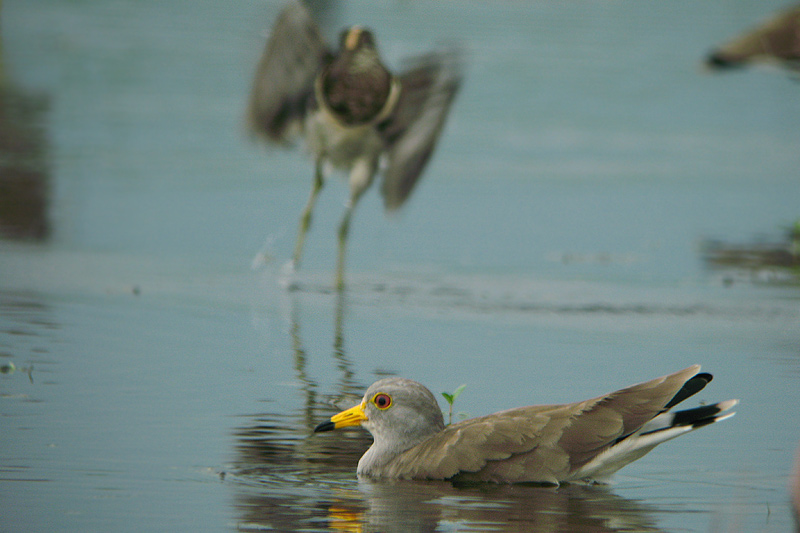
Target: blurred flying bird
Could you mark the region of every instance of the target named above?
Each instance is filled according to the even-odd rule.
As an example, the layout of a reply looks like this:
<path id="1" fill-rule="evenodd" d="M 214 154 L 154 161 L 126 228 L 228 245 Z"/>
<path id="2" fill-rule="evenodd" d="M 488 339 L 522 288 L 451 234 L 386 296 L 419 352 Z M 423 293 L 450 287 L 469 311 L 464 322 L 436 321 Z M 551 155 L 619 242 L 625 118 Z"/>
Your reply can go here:
<path id="1" fill-rule="evenodd" d="M 357 25 L 342 31 L 338 51 L 333 51 L 324 43 L 320 29 L 305 6 L 299 1 L 292 1 L 282 11 L 275 24 L 257 68 L 248 109 L 249 129 L 272 143 L 287 145 L 301 134 L 315 161 L 315 170 L 311 194 L 302 213 L 292 264 L 299 268 L 305 236 L 310 226 L 314 204 L 325 179 L 327 167 L 332 167 L 349 174 L 349 198 L 338 230 L 338 257 L 335 286 L 340 290 L 344 285 L 344 257 L 351 216 L 360 197 L 370 186 L 376 173 L 383 171 L 382 194 L 387 211 L 397 209 L 407 200 L 431 156 L 461 82 L 461 53 L 455 49 L 442 50 L 412 59 L 403 73 L 394 76 L 382 63 L 372 32 Z"/>
<path id="2" fill-rule="evenodd" d="M 800 70 L 800 4 L 778 13 L 761 24 L 729 42 L 712 51 L 707 57 L 705 62 L 708 67 L 718 69 L 744 66 L 746 64 L 761 61 L 776 61 L 791 69 Z"/>

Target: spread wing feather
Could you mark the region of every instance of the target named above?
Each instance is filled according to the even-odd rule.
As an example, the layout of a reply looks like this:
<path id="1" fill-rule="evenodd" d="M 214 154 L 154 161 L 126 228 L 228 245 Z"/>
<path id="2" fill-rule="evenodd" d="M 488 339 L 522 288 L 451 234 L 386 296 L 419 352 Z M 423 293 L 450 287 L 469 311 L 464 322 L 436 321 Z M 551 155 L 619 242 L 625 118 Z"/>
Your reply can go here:
<path id="1" fill-rule="evenodd" d="M 276 21 L 256 70 L 247 115 L 249 128 L 252 133 L 263 135 L 269 140 L 275 142 L 288 142 L 294 133 L 298 131 L 306 112 L 309 99 L 313 97 L 314 80 L 318 72 L 331 59 L 331 53 L 325 44 L 319 29 L 308 10 L 300 1 L 296 0 L 287 4 Z"/>
<path id="2" fill-rule="evenodd" d="M 396 109 L 388 119 L 379 125 L 379 130 L 387 146 L 388 162 L 382 186 L 382 192 L 386 208 L 392 210 L 399 208 L 409 196 L 434 150 L 451 105 L 461 84 L 461 52 L 455 49 L 428 54 L 411 60 L 406 71 L 399 76 L 401 90 Z"/>

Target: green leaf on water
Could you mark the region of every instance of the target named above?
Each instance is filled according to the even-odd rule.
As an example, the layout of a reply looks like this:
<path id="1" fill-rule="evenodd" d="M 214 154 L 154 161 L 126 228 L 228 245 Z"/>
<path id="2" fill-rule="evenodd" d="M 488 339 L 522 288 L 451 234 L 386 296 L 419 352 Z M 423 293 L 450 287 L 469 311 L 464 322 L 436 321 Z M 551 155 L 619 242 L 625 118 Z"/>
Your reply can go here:
<path id="1" fill-rule="evenodd" d="M 465 388 L 467 384 L 463 384 L 456 388 L 452 395 L 452 401 L 455 401 Z"/>
<path id="2" fill-rule="evenodd" d="M 463 384 L 457 387 L 453 393 L 443 392 L 441 393 L 448 403 L 449 405 L 449 423 L 452 423 L 453 403 L 465 388 L 467 384 Z"/>
<path id="3" fill-rule="evenodd" d="M 464 389 L 466 386 L 466 384 L 463 384 L 457 387 L 453 393 L 443 392 L 441 393 L 443 396 L 451 406 Z"/>

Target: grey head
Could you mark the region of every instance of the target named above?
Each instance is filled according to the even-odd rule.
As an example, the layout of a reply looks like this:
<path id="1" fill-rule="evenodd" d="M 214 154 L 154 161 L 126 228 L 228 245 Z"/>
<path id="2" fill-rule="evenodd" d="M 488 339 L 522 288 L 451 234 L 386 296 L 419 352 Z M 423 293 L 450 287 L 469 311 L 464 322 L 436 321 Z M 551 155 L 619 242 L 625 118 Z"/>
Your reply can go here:
<path id="1" fill-rule="evenodd" d="M 412 380 L 392 377 L 380 380 L 372 384 L 367 390 L 361 403 L 335 416 L 315 428 L 315 432 L 327 431 L 344 427 L 360 425 L 369 431 L 374 439 L 373 444 L 360 460 L 357 471 L 358 475 L 369 475 L 375 469 L 383 466 L 404 452 L 443 430 L 445 426 L 442 414 L 434 396 L 425 386 Z"/>
<path id="2" fill-rule="evenodd" d="M 362 402 L 367 419 L 361 425 L 373 435 L 376 445 L 383 448 L 397 449 L 399 454 L 445 428 L 442 413 L 434 396 L 424 385 L 409 379 L 393 377 L 377 381 L 367 389 Z"/>

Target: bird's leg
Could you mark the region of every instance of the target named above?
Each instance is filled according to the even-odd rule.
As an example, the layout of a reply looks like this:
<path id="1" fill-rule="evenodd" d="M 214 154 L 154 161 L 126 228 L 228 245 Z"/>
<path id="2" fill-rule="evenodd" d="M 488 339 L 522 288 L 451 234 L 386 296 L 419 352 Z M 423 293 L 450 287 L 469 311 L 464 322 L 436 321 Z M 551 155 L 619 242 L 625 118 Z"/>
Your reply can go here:
<path id="1" fill-rule="evenodd" d="M 347 237 L 349 232 L 350 221 L 357 198 L 351 198 L 346 207 L 346 210 L 339 227 L 338 234 L 338 250 L 337 265 L 335 285 L 337 291 L 342 291 L 344 288 L 344 266 L 346 246 Z"/>
<path id="2" fill-rule="evenodd" d="M 338 250 L 337 267 L 335 285 L 337 291 L 342 291 L 344 288 L 344 263 L 345 259 L 346 243 L 349 231 L 350 219 L 358 201 L 362 195 L 369 187 L 373 179 L 378 163 L 376 159 L 369 158 L 365 158 L 356 162 L 352 168 L 349 181 L 350 189 L 350 197 L 338 231 Z"/>
<path id="3" fill-rule="evenodd" d="M 298 268 L 302 254 L 305 236 L 311 224 L 312 214 L 316 199 L 324 183 L 323 168 L 322 158 L 318 158 L 316 162 L 314 180 L 310 196 L 306 205 L 301 215 L 299 230 L 293 256 L 293 264 L 294 268 Z"/>

